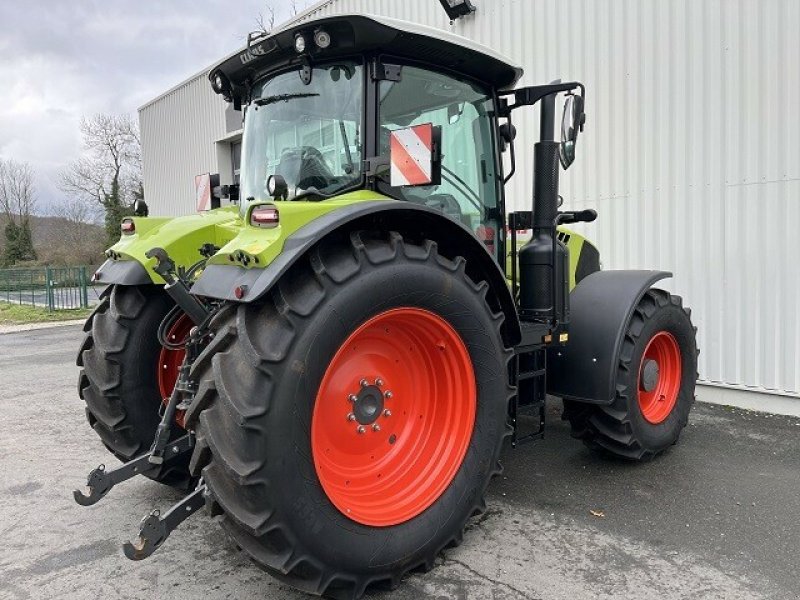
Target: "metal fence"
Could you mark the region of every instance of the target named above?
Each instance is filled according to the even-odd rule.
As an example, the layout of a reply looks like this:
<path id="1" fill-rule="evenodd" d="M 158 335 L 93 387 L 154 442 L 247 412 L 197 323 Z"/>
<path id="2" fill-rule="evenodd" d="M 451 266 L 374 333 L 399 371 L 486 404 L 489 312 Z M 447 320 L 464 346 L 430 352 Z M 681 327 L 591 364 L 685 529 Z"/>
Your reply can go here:
<path id="1" fill-rule="evenodd" d="M 87 308 L 90 303 L 89 281 L 86 265 L 77 267 L 51 267 L 8 269 L 0 269 L 0 300 L 19 304 L 42 307 L 51 311 L 65 309 Z M 97 295 L 92 288 L 92 300 Z"/>

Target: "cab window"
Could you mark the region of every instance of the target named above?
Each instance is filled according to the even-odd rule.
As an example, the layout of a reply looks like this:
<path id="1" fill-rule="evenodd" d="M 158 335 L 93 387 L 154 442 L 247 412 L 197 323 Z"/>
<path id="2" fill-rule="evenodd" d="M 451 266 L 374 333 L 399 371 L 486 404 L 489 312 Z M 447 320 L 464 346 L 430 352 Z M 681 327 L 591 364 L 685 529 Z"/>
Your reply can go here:
<path id="1" fill-rule="evenodd" d="M 499 203 L 499 183 L 495 160 L 493 126 L 491 114 L 493 104 L 490 94 L 475 85 L 435 72 L 405 65 L 401 71 L 401 81 L 381 81 L 379 87 L 379 125 L 380 155 L 389 156 L 390 131 L 421 124 L 431 123 L 442 128 L 442 163 L 441 184 L 431 186 L 392 188 L 393 195 L 439 209 L 469 227 L 493 251 L 497 246 L 500 223 L 496 222 Z"/>

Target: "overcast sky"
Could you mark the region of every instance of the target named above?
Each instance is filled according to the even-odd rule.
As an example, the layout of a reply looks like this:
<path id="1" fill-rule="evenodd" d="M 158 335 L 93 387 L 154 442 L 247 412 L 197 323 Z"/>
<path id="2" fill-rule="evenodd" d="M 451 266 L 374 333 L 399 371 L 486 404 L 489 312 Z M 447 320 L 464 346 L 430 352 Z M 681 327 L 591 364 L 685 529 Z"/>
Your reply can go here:
<path id="1" fill-rule="evenodd" d="M 257 16 L 264 11 L 268 0 L 68 0 L 0 0 L 0 157 L 29 162 L 37 172 L 40 212 L 46 212 L 61 194 L 57 187 L 57 172 L 81 153 L 81 142 L 78 127 L 81 116 L 99 113 L 135 113 L 137 107 L 243 45 L 246 33 L 255 29 Z M 270 0 L 276 11 L 276 25 L 291 16 L 291 0 Z M 306 0 L 296 0 L 299 9 L 311 3 Z"/>

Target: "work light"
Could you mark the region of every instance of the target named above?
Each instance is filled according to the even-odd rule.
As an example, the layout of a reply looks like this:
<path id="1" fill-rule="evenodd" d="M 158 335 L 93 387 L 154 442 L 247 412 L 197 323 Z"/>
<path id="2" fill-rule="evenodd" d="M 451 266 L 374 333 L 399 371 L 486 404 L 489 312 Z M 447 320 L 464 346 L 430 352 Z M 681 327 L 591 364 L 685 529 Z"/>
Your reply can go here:
<path id="1" fill-rule="evenodd" d="M 268 176 L 267 183 L 267 191 L 271 197 L 279 199 L 285 199 L 288 193 L 288 185 L 284 177 L 278 174 Z"/>
<path id="2" fill-rule="evenodd" d="M 476 11 L 470 0 L 439 0 L 451 21 L 470 14 Z"/>
<path id="3" fill-rule="evenodd" d="M 211 77 L 212 88 L 214 92 L 218 94 L 222 94 L 226 92 L 228 87 L 228 83 L 226 77 L 222 72 L 218 70 Z"/>
<path id="4" fill-rule="evenodd" d="M 314 35 L 314 40 L 316 44 L 320 49 L 324 49 L 328 48 L 331 44 L 331 36 L 325 31 L 319 28 Z"/>

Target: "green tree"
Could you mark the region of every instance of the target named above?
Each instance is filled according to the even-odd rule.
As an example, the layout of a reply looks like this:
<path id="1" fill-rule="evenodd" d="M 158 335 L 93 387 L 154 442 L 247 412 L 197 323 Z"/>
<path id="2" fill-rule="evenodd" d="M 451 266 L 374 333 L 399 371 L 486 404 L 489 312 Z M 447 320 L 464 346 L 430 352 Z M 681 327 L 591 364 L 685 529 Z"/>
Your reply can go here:
<path id="1" fill-rule="evenodd" d="M 83 118 L 80 126 L 86 154 L 72 163 L 61 174 L 61 188 L 66 194 L 96 201 L 104 209 L 104 220 L 108 244 L 112 245 L 120 238 L 120 223 L 123 218 L 132 214 L 132 203 L 139 195 L 143 195 L 141 173 L 141 152 L 138 128 L 134 120 L 128 115 L 109 115 L 99 114 L 89 119 Z"/>
<path id="2" fill-rule="evenodd" d="M 22 261 L 36 260 L 37 256 L 33 246 L 30 222 L 30 217 L 35 205 L 35 190 L 33 180 L 33 171 L 29 164 L 19 162 L 9 159 L 0 159 L 0 208 L 7 222 L 4 228 L 5 245 L 2 258 L 2 264 L 7 267 Z"/>

